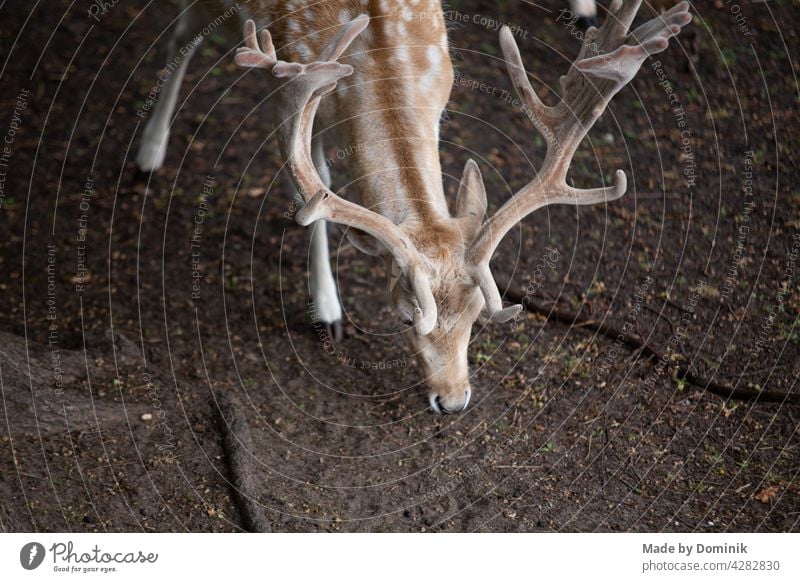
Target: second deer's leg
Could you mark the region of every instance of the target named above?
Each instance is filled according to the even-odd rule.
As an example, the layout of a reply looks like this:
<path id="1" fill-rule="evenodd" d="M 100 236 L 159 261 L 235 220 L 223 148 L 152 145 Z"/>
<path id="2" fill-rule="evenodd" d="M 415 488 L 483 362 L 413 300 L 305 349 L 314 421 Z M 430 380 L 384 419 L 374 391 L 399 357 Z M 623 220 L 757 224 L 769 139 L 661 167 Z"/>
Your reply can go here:
<path id="1" fill-rule="evenodd" d="M 335 280 L 330 264 L 329 247 L 327 232 L 327 224 L 324 220 L 320 220 L 311 225 L 310 244 L 310 292 L 315 307 L 316 319 L 315 323 L 324 325 L 330 330 L 332 338 L 337 341 L 341 339 L 341 324 L 342 312 Z M 312 146 L 312 154 L 314 163 L 327 187 L 330 187 L 331 181 L 330 174 L 325 160 L 323 147 L 320 139 L 314 139 Z"/>
<path id="2" fill-rule="evenodd" d="M 163 165 L 173 116 L 180 89 L 189 61 L 203 38 L 199 34 L 203 26 L 203 14 L 197 6 L 185 10 L 179 19 L 175 30 L 170 40 L 169 57 L 158 93 L 158 99 L 143 130 L 142 139 L 136 158 L 136 165 L 143 171 L 155 171 Z"/>

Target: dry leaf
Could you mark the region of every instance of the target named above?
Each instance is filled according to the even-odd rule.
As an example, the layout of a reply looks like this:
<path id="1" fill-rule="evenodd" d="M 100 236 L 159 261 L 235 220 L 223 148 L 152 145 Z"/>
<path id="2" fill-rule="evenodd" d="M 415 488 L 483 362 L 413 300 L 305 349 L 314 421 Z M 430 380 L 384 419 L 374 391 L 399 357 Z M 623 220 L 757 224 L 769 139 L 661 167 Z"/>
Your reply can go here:
<path id="1" fill-rule="evenodd" d="M 758 501 L 762 503 L 770 503 L 774 499 L 780 489 L 777 485 L 773 485 L 765 488 L 755 494 L 754 498 Z"/>

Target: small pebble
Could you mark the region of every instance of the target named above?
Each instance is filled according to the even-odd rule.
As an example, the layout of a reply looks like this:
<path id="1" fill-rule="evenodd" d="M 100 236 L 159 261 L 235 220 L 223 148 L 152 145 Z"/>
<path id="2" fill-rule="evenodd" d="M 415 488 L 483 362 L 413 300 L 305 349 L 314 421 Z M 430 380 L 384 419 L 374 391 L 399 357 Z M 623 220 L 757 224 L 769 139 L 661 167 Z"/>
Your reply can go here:
<path id="1" fill-rule="evenodd" d="M 140 416 L 142 421 L 148 421 L 152 420 L 153 416 L 151 413 L 145 413 Z"/>

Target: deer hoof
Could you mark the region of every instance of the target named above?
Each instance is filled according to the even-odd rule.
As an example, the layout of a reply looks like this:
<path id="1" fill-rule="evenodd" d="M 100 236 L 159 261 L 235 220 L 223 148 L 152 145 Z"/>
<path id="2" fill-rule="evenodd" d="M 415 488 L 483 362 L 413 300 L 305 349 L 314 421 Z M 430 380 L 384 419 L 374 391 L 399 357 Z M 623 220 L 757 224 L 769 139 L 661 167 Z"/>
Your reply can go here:
<path id="1" fill-rule="evenodd" d="M 343 339 L 344 335 L 343 331 L 343 327 L 341 321 L 335 321 L 329 324 L 324 324 L 329 337 L 331 338 L 334 343 L 340 343 Z"/>
<path id="2" fill-rule="evenodd" d="M 135 159 L 135 162 L 139 170 L 147 173 L 155 171 L 162 167 L 165 159 L 166 147 L 169 135 L 167 134 L 152 136 L 147 136 L 146 134 Z"/>
<path id="3" fill-rule="evenodd" d="M 329 323 L 316 322 L 312 326 L 315 333 L 322 342 L 338 343 L 342 341 L 344 337 L 344 333 L 342 324 L 339 320 Z"/>

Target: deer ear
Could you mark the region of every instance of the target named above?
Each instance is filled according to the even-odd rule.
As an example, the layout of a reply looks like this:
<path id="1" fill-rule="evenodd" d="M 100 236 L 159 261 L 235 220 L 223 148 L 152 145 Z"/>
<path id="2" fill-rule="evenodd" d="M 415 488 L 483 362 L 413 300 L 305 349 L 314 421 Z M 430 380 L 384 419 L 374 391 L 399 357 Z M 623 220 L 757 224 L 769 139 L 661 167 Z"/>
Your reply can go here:
<path id="1" fill-rule="evenodd" d="M 487 199 L 483 179 L 479 168 L 476 162 L 470 158 L 465 167 L 457 195 L 456 210 L 456 216 L 466 228 L 465 234 L 472 236 L 482 224 L 487 208 Z"/>

